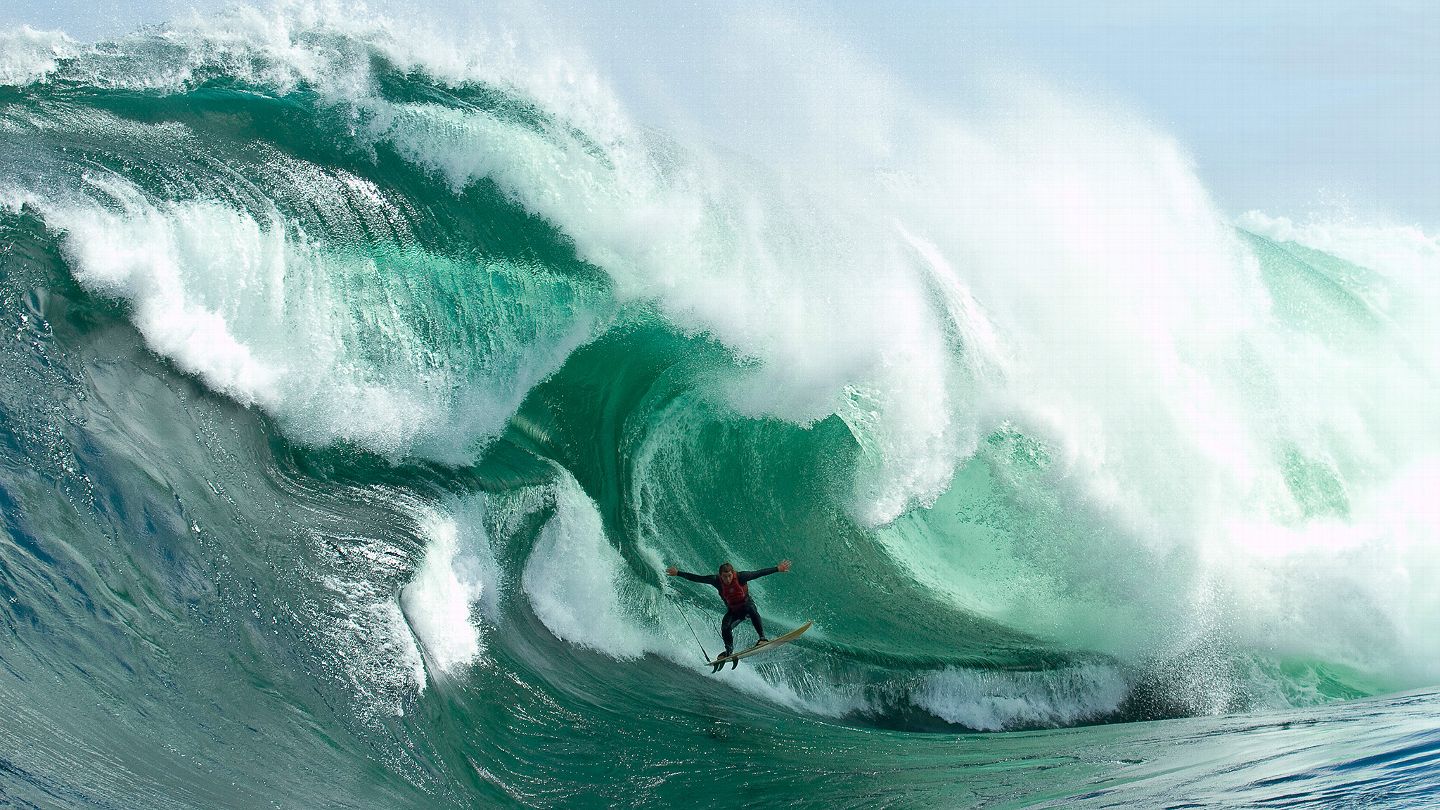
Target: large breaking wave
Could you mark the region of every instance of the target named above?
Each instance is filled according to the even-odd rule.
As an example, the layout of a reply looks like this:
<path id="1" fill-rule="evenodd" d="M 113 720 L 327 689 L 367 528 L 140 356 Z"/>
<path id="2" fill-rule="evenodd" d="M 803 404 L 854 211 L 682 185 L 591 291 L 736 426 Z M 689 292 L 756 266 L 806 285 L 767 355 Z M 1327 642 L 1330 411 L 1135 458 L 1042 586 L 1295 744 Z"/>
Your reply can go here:
<path id="1" fill-rule="evenodd" d="M 1434 682 L 1440 657 L 1435 557 L 1440 346 L 1426 317 L 1436 300 L 1437 243 L 1419 231 L 1222 216 L 1173 140 L 1129 114 L 1020 81 L 976 84 L 964 114 L 933 107 L 852 64 L 824 88 L 790 88 L 820 112 L 795 124 L 798 149 L 752 153 L 632 121 L 621 96 L 583 63 L 531 55 L 502 36 L 464 42 L 322 7 L 290 6 L 175 24 L 95 45 L 22 28 L 0 40 L 0 225 L 7 320 L 7 583 L 17 639 L 75 621 L 101 647 L 115 621 L 144 639 L 188 639 L 204 680 L 254 673 L 248 689 L 295 707 L 302 672 L 328 672 L 322 704 L 410 785 L 437 792 L 462 758 L 483 789 L 544 802 L 539 746 L 557 720 L 694 696 L 696 644 L 714 636 L 707 595 L 666 581 L 664 565 L 761 567 L 788 555 L 797 571 L 757 585 L 770 624 L 818 623 L 796 651 L 726 677 L 741 691 L 803 714 L 900 729 L 1002 730 L 1316 703 Z M 54 565 L 69 542 L 91 618 L 76 618 L 24 571 Z M 118 660 L 190 684 L 161 640 Z M 444 690 L 458 720 L 412 715 L 428 690 Z M 37 641 L 20 669 L 43 674 L 65 657 Z M 95 571 L 82 562 L 134 537 L 153 538 Z M 835 103 L 853 116 L 842 133 L 824 111 Z M 197 685 L 175 699 L 199 707 L 208 691 Z"/>

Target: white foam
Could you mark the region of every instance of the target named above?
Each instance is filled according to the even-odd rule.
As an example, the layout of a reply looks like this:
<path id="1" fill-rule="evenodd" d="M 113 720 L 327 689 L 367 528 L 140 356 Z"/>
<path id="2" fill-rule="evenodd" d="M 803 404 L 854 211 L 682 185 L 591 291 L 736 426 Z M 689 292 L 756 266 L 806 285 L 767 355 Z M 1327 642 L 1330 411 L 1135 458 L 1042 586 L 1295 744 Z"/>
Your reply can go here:
<path id="1" fill-rule="evenodd" d="M 27 26 L 22 26 L 17 29 L 0 32 L 0 85 L 22 86 L 44 80 L 57 69 L 61 60 L 74 55 L 78 49 L 77 43 L 60 31 L 40 31 Z"/>
<path id="2" fill-rule="evenodd" d="M 427 661 L 439 675 L 452 675 L 477 662 L 485 649 L 475 614 L 484 600 L 493 606 L 497 599 L 498 572 L 479 516 L 483 513 L 483 506 L 476 500 L 469 510 L 469 518 L 462 529 L 455 516 L 436 511 L 424 517 L 420 529 L 428 539 L 424 558 L 414 576 L 401 592 L 400 604 L 410 628 L 419 640 Z"/>
<path id="3" fill-rule="evenodd" d="M 521 582 L 536 615 L 557 638 L 623 660 L 638 658 L 647 652 L 648 641 L 638 625 L 638 618 L 630 615 L 622 591 L 626 582 L 623 559 L 605 537 L 598 509 L 569 474 L 562 474 L 553 486 L 555 513 L 544 527 L 526 563 Z"/>
<path id="4" fill-rule="evenodd" d="M 1440 484 L 1440 461 L 1431 458 L 1398 471 L 1385 485 L 1366 490 L 1352 505 L 1350 515 L 1281 526 L 1254 518 L 1230 524 L 1230 553 L 1214 563 L 1228 594 L 1246 607 L 1231 617 L 1234 632 L 1256 648 L 1290 656 L 1307 656 L 1405 684 L 1432 682 L 1440 675 L 1440 601 L 1433 584 L 1440 573 L 1440 551 L 1433 539 L 1440 535 L 1440 510 L 1432 494 Z"/>
<path id="5" fill-rule="evenodd" d="M 1387 333 L 1381 338 L 1396 343 L 1393 349 L 1421 362 L 1431 376 L 1440 376 L 1440 342 L 1430 338 L 1433 313 L 1440 303 L 1440 237 L 1413 225 L 1401 225 L 1343 217 L 1327 219 L 1316 216 L 1301 224 L 1284 217 L 1271 217 L 1259 211 L 1250 211 L 1239 218 L 1238 226 L 1277 241 L 1297 243 L 1358 265 L 1356 271 L 1339 280 L 1346 290 L 1389 321 Z M 1404 369 L 1386 369 L 1387 378 Z"/>
<path id="6" fill-rule="evenodd" d="M 218 392 L 276 415 L 293 438 L 320 445 L 343 439 L 394 457 L 416 455 L 461 464 L 499 431 L 533 385 L 553 371 L 590 333 L 592 317 L 578 312 L 569 332 L 533 335 L 528 323 L 490 324 L 490 355 L 473 350 L 461 335 L 426 331 L 427 302 L 409 300 L 410 291 L 395 281 L 382 262 L 393 261 L 434 269 L 453 260 L 414 249 L 379 258 L 337 250 L 308 238 L 273 209 L 257 214 L 210 200 L 153 202 L 127 181 L 109 176 L 89 178 L 87 196 L 10 191 L 6 207 L 28 204 L 40 211 L 50 226 L 64 232 L 62 246 L 78 281 L 91 290 L 130 302 L 133 320 L 150 347 Z M 370 202 L 381 217 L 391 204 L 375 189 L 347 175 L 316 174 L 305 183 L 319 204 L 326 194 L 349 195 L 347 211 Z"/>
<path id="7" fill-rule="evenodd" d="M 282 369 L 257 358 L 251 348 L 236 338 L 227 316 L 202 302 L 187 289 L 187 271 L 194 276 L 198 259 L 219 259 L 208 246 L 220 244 L 250 248 L 237 257 L 236 265 L 284 263 L 285 246 L 282 229 L 273 221 L 263 226 L 245 215 L 215 203 L 201 202 L 162 210 L 145 204 L 136 190 L 123 184 L 106 184 L 125 204 L 124 214 L 93 207 L 58 208 L 50 211 L 46 221 L 67 232 L 63 247 L 81 285 L 134 302 L 134 321 L 156 351 L 175 360 L 183 370 L 201 376 L 210 387 L 243 403 L 274 407 L 279 397 L 278 384 Z M 251 268 L 213 267 L 214 271 L 252 274 Z M 220 302 L 233 308 L 234 301 Z"/>
<path id="8" fill-rule="evenodd" d="M 1060 670 L 1025 672 L 948 668 L 930 674 L 912 691 L 911 698 L 916 704 L 948 722 L 983 731 L 1000 731 L 1025 727 L 1063 726 L 1097 718 L 1116 711 L 1130 690 L 1126 678 L 1112 668 L 1089 663 Z"/>
<path id="9" fill-rule="evenodd" d="M 1241 227 L 1276 241 L 1297 243 L 1347 260 L 1363 267 L 1419 279 L 1432 272 L 1440 260 L 1440 237 L 1428 234 L 1419 226 L 1373 223 L 1348 219 L 1332 221 L 1317 218 L 1300 224 L 1287 217 L 1272 217 L 1256 209 L 1242 215 L 1237 222 Z"/>

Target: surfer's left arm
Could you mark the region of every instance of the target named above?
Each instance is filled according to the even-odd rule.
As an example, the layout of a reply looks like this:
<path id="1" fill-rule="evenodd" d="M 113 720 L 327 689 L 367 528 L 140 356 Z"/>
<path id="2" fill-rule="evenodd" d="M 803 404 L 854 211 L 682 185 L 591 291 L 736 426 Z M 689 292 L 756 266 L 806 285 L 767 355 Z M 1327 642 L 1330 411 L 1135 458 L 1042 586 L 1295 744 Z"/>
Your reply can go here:
<path id="1" fill-rule="evenodd" d="M 776 566 L 754 571 L 740 572 L 737 576 L 742 583 L 778 572 L 789 572 L 791 565 L 790 560 L 783 560 Z"/>

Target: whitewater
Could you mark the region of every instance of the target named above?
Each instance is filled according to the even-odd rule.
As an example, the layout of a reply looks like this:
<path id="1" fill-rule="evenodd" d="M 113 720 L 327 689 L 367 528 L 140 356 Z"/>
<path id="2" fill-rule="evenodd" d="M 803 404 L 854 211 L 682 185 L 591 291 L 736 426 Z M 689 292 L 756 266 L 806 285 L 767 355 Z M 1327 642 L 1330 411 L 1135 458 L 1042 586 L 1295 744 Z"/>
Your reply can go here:
<path id="1" fill-rule="evenodd" d="M 98 43 L 22 26 L 0 35 L 0 747 L 0 799 L 19 807 L 368 807 L 778 805 L 799 807 L 1421 805 L 1440 787 L 1440 421 L 1440 241 L 1417 227 L 1218 208 L 1181 143 L 1124 106 L 1016 75 L 979 74 L 956 105 L 923 98 L 840 44 L 778 13 L 751 46 L 779 124 L 658 123 L 561 33 L 497 25 L 461 34 L 325 5 L 285 3 L 183 18 Z M 751 585 L 772 636 L 814 619 L 803 640 L 716 676 L 700 665 L 719 643 L 713 594 L 665 576 L 665 569 L 763 568 L 787 557 L 795 569 Z M 827 81 L 782 69 L 801 40 Z"/>

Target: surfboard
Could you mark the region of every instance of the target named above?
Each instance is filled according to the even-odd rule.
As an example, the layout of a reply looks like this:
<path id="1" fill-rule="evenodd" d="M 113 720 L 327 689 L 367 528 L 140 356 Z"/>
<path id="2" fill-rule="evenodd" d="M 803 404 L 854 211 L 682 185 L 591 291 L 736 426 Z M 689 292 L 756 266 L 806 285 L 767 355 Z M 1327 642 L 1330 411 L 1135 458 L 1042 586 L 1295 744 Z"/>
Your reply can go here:
<path id="1" fill-rule="evenodd" d="M 747 649 L 734 653 L 729 656 L 722 656 L 712 661 L 707 662 L 712 668 L 712 674 L 720 670 L 727 663 L 734 667 L 738 666 L 739 660 L 770 650 L 795 640 L 812 627 L 813 621 L 807 621 L 796 629 L 763 643 L 759 643 Z"/>

